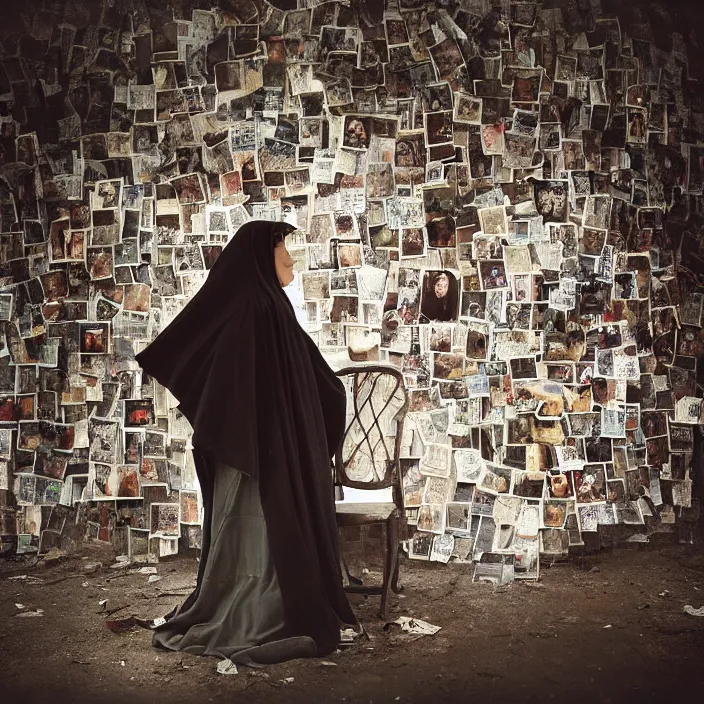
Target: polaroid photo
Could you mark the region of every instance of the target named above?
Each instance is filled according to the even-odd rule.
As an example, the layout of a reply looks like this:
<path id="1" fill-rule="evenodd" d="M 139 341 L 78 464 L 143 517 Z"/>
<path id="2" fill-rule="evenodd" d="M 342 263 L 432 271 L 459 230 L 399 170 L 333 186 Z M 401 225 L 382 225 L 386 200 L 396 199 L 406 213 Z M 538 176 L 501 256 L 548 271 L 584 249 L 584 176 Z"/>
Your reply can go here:
<path id="1" fill-rule="evenodd" d="M 568 181 L 534 181 L 534 199 L 538 212 L 542 215 L 544 223 L 568 223 Z M 570 256 L 569 253 L 563 253 L 564 256 Z M 575 241 L 577 239 L 575 230 Z"/>
<path id="2" fill-rule="evenodd" d="M 120 428 L 119 422 L 105 418 L 92 417 L 89 421 L 88 432 L 89 440 L 90 444 L 89 449 L 89 458 L 94 462 L 99 462 L 105 464 L 114 464 L 117 460 L 118 440 Z"/>
<path id="3" fill-rule="evenodd" d="M 79 322 L 79 342 L 80 346 L 79 350 L 81 354 L 92 355 L 104 355 L 109 353 L 110 337 L 110 323 L 106 322 Z"/>
<path id="4" fill-rule="evenodd" d="M 421 294 L 420 312 L 428 321 L 451 322 L 456 320 L 459 307 L 459 286 L 457 276 L 454 272 L 447 270 L 427 270 L 423 272 Z"/>
<path id="5" fill-rule="evenodd" d="M 481 125 L 481 141 L 484 154 L 488 156 L 502 155 L 504 151 L 504 127 L 503 123 L 495 123 L 497 124 Z"/>
<path id="6" fill-rule="evenodd" d="M 430 560 L 447 564 L 451 558 L 454 548 L 454 535 L 446 533 L 445 534 L 435 536 L 432 546 Z"/>
<path id="7" fill-rule="evenodd" d="M 514 566 L 515 556 L 512 554 L 506 554 L 487 551 L 482 553 L 477 561 L 476 560 L 472 581 L 478 583 L 487 583 L 497 586 L 507 584 L 514 581 Z"/>

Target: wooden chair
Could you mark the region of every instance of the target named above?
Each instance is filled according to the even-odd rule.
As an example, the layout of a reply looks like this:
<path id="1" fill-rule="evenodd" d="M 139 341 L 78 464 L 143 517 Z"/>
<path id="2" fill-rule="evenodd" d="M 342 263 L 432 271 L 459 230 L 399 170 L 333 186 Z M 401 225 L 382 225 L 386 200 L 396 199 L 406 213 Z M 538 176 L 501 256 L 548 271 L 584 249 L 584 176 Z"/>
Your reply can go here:
<path id="1" fill-rule="evenodd" d="M 399 457 L 405 417 L 409 402 L 402 375 L 396 368 L 384 365 L 362 364 L 341 369 L 336 373 L 346 385 L 348 392 L 347 424 L 341 445 L 334 462 L 336 498 L 344 498 L 344 487 L 367 490 L 392 489 L 392 502 L 349 502 L 336 504 L 337 526 L 360 526 L 380 523 L 386 526 L 386 548 L 384 552 L 383 582 L 381 586 L 362 585 L 362 581 L 351 576 L 343 557 L 343 565 L 348 581 L 344 588 L 348 593 L 381 594 L 380 618 L 386 618 L 389 592 L 392 588 L 398 594 L 399 542 L 406 538 L 406 524 Z"/>

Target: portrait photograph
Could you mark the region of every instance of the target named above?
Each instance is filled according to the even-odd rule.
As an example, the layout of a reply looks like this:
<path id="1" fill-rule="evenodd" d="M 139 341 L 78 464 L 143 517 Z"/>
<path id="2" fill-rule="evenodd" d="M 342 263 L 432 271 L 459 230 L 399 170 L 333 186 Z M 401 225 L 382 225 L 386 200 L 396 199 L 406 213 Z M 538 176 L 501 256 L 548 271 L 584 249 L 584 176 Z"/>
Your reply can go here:
<path id="1" fill-rule="evenodd" d="M 459 296 L 459 290 L 457 278 L 451 271 L 444 270 L 440 271 L 427 271 L 423 274 L 420 313 L 429 321 L 433 320 L 447 322 L 456 320 L 458 312 Z"/>

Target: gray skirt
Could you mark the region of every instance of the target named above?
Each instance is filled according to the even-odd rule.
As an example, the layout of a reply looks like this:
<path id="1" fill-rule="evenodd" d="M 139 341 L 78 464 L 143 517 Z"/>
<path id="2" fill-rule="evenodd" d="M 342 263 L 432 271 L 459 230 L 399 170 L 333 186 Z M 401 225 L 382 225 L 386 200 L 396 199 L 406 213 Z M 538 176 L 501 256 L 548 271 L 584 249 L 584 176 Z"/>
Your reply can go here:
<path id="1" fill-rule="evenodd" d="M 258 481 L 225 464 L 219 463 L 215 469 L 210 546 L 198 596 L 185 611 L 180 611 L 153 633 L 153 645 L 171 650 L 231 659 L 234 663 L 252 666 L 277 663 L 300 657 L 311 657 L 317 655 L 317 646 L 309 636 L 288 637 L 281 593 L 269 548 L 266 526 L 260 499 Z"/>

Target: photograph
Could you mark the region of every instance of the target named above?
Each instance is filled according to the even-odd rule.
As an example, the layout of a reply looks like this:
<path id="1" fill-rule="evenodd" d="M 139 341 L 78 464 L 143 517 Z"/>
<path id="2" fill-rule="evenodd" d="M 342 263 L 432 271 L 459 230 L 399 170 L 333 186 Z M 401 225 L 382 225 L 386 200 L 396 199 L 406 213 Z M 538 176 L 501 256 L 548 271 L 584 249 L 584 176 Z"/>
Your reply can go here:
<path id="1" fill-rule="evenodd" d="M 448 322 L 456 320 L 458 312 L 459 296 L 458 283 L 455 273 L 446 270 L 440 271 L 427 271 L 423 274 L 420 313 L 428 320 L 435 320 L 443 322 Z"/>
<path id="2" fill-rule="evenodd" d="M 424 113 L 425 133 L 427 145 L 436 145 L 446 143 L 451 143 L 453 139 L 453 115 L 452 111 L 447 110 L 438 112 Z"/>
<path id="3" fill-rule="evenodd" d="M 128 399 L 124 401 L 124 423 L 125 427 L 136 427 L 155 424 L 154 405 L 151 399 L 140 400 L 136 399 L 132 400 Z"/>
<path id="4" fill-rule="evenodd" d="M 482 232 L 485 235 L 505 235 L 508 231 L 505 206 L 495 206 L 497 207 L 479 208 L 478 214 Z"/>
<path id="5" fill-rule="evenodd" d="M 343 146 L 352 149 L 366 149 L 369 147 L 371 135 L 371 118 L 353 115 L 346 115 L 343 128 Z"/>
<path id="6" fill-rule="evenodd" d="M 455 94 L 454 114 L 453 118 L 455 122 L 476 125 L 481 124 L 482 99 L 474 96 L 466 95 L 462 92 Z"/>
<path id="7" fill-rule="evenodd" d="M 606 485 L 605 472 L 603 465 L 596 464 L 592 465 L 584 465 L 583 470 L 578 470 L 573 472 L 576 503 L 587 503 L 602 502 L 606 500 L 606 493 L 607 489 Z"/>
<path id="8" fill-rule="evenodd" d="M 503 260 L 495 260 L 490 259 L 477 262 L 479 265 L 479 271 L 482 289 L 486 291 L 491 289 L 508 288 L 509 284 L 509 280 L 506 271 L 505 265 Z"/>
<path id="9" fill-rule="evenodd" d="M 418 512 L 417 527 L 419 531 L 423 531 L 440 535 L 444 533 L 445 525 L 445 503 L 435 504 L 426 504 L 421 505 Z"/>
<path id="10" fill-rule="evenodd" d="M 92 417 L 88 425 L 89 451 L 89 457 L 92 462 L 99 462 L 107 464 L 114 464 L 117 460 L 118 438 L 120 431 L 119 422 L 102 418 Z"/>
<path id="11" fill-rule="evenodd" d="M 564 223 L 568 221 L 568 187 L 566 181 L 534 181 L 534 198 L 538 212 L 541 214 L 545 223 L 551 222 Z"/>
<path id="12" fill-rule="evenodd" d="M 187 525 L 200 525 L 198 494 L 196 491 L 182 490 L 179 493 L 180 515 L 180 523 Z"/>
<path id="13" fill-rule="evenodd" d="M 109 353 L 110 341 L 110 324 L 106 322 L 99 323 L 81 322 L 79 325 L 79 332 L 80 350 L 81 354 L 103 355 Z"/>
<path id="14" fill-rule="evenodd" d="M 151 503 L 149 507 L 149 538 L 181 538 L 180 523 L 180 503 Z"/>
<path id="15" fill-rule="evenodd" d="M 647 128 L 647 111 L 639 108 L 627 108 L 627 141 L 630 143 L 643 144 L 646 142 Z"/>

